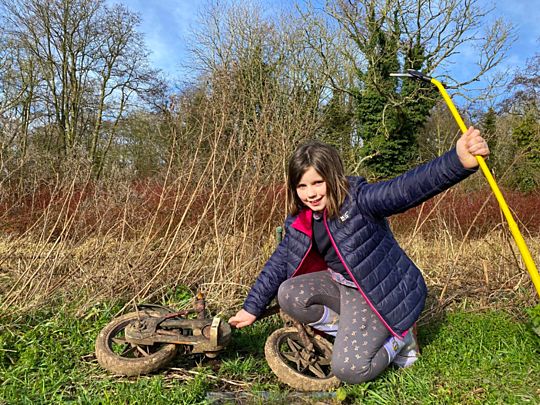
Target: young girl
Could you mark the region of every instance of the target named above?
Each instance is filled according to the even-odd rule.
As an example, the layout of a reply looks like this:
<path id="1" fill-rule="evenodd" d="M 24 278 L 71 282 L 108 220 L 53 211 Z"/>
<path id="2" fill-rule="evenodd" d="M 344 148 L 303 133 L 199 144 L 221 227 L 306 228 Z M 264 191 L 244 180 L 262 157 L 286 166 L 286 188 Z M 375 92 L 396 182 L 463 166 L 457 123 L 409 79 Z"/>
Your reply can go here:
<path id="1" fill-rule="evenodd" d="M 252 324 L 276 295 L 283 311 L 301 322 L 335 336 L 332 360 L 332 371 L 340 380 L 350 383 L 358 383 L 373 379 L 392 363 L 400 367 L 410 366 L 417 358 L 417 346 L 411 330 L 423 309 L 427 293 L 426 285 L 418 268 L 398 245 L 385 218 L 416 206 L 474 173 L 478 165 L 475 155 L 488 156 L 489 150 L 479 131 L 471 127 L 457 142 L 456 147 L 438 158 L 388 181 L 370 184 L 362 177 L 345 177 L 342 160 L 334 148 L 318 141 L 312 141 L 298 147 L 290 159 L 288 170 L 289 215 L 285 224 L 286 235 L 262 270 L 244 302 L 243 309 L 228 320 L 231 325 L 240 328 Z"/>

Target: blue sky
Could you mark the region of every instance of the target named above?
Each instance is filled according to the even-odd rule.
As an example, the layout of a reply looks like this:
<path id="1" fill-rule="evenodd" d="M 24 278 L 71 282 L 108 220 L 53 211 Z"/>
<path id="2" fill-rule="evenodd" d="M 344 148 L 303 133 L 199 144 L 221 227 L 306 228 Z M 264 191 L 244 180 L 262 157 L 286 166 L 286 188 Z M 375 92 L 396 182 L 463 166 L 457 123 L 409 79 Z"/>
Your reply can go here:
<path id="1" fill-rule="evenodd" d="M 152 53 L 150 59 L 154 66 L 159 68 L 169 75 L 182 80 L 189 77 L 189 71 L 182 68 L 188 55 L 186 41 L 190 34 L 190 30 L 196 23 L 198 10 L 207 2 L 203 0 L 107 0 L 111 3 L 123 3 L 131 10 L 140 14 L 142 18 L 141 30 L 145 35 L 145 42 Z M 491 18 L 503 17 L 507 21 L 514 25 L 517 39 L 510 49 L 505 62 L 498 68 L 503 72 L 511 73 L 513 69 L 524 66 L 527 58 L 532 57 L 536 52 L 540 52 L 540 0 L 480 0 L 488 7 L 493 6 L 494 10 L 491 14 Z M 285 7 L 291 1 L 285 0 L 268 0 L 264 3 L 275 8 Z"/>
<path id="2" fill-rule="evenodd" d="M 186 44 L 192 30 L 196 26 L 200 9 L 209 2 L 205 0 L 107 0 L 108 3 L 120 3 L 125 5 L 132 11 L 139 13 L 142 19 L 140 29 L 144 33 L 147 46 L 152 53 L 150 59 L 153 64 L 171 76 L 180 78 L 191 73 L 182 68 L 188 55 L 188 48 Z M 279 9 L 292 2 L 288 0 L 266 0 L 266 4 L 271 8 Z"/>

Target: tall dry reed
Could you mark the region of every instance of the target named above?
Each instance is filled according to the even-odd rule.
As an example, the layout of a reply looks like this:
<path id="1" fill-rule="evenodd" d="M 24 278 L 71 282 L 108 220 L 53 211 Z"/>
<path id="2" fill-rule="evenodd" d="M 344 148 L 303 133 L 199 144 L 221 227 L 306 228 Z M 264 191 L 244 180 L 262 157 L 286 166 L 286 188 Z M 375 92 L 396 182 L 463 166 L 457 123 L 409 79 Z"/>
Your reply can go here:
<path id="1" fill-rule="evenodd" d="M 52 183 L 16 201 L 13 206 L 3 211 L 2 221 L 5 225 L 0 242 L 0 288 L 2 313 L 27 310 L 53 302 L 72 303 L 82 311 L 97 302 L 117 299 L 128 302 L 159 301 L 167 294 L 182 286 L 205 292 L 215 309 L 238 307 L 275 245 L 274 229 L 284 218 L 285 195 L 276 174 L 269 183 L 264 172 L 257 176 L 246 165 L 217 156 L 229 147 L 217 146 L 198 175 L 193 165 L 188 172 L 176 173 L 171 169 L 162 181 L 93 183 L 88 179 L 80 185 L 76 180 Z M 489 191 L 475 193 L 472 197 L 463 190 L 454 190 L 392 220 L 399 242 L 422 269 L 431 293 L 426 318 L 450 306 L 461 305 L 468 308 L 500 307 L 509 309 L 534 303 L 535 294 L 514 243 L 496 208 L 484 202 L 489 199 Z M 539 256 L 539 231 L 522 225 L 526 240 L 536 261 Z M 521 216 L 534 218 L 535 208 L 530 206 Z M 464 207 L 464 201 L 475 207 L 474 213 Z M 18 209 L 26 214 L 21 218 Z"/>

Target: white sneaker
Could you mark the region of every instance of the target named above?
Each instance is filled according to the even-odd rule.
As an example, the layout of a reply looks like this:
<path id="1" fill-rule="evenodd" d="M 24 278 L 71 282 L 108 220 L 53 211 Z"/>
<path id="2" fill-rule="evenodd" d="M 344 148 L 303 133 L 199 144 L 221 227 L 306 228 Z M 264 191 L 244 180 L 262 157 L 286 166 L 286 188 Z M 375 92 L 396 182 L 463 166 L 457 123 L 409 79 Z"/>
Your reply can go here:
<path id="1" fill-rule="evenodd" d="M 399 368 L 407 368 L 413 365 L 413 363 L 417 361 L 420 355 L 419 348 L 416 337 L 416 335 L 413 331 L 413 327 L 408 331 L 412 338 L 396 355 L 392 362 L 394 364 Z"/>

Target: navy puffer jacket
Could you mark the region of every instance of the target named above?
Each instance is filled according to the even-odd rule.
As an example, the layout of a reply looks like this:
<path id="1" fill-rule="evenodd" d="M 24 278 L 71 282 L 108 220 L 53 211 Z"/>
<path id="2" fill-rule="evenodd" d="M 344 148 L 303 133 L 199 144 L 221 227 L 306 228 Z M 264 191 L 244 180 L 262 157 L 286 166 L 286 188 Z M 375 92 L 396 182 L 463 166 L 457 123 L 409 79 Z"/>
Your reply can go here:
<path id="1" fill-rule="evenodd" d="M 464 179 L 477 170 L 464 169 L 453 148 L 444 155 L 388 181 L 370 184 L 362 177 L 351 177 L 349 195 L 341 207 L 339 218 L 325 220 L 330 239 L 351 278 L 368 303 L 392 334 L 400 337 L 415 323 L 424 307 L 427 292 L 427 287 L 419 269 L 399 246 L 388 225 L 386 217 L 402 212 L 423 202 Z M 305 209 L 295 216 L 287 218 L 285 225 L 285 236 L 262 270 L 244 302 L 243 309 L 258 317 L 276 294 L 281 283 L 290 277 L 327 268 L 321 258 L 313 255 L 312 242 L 311 210 Z"/>

